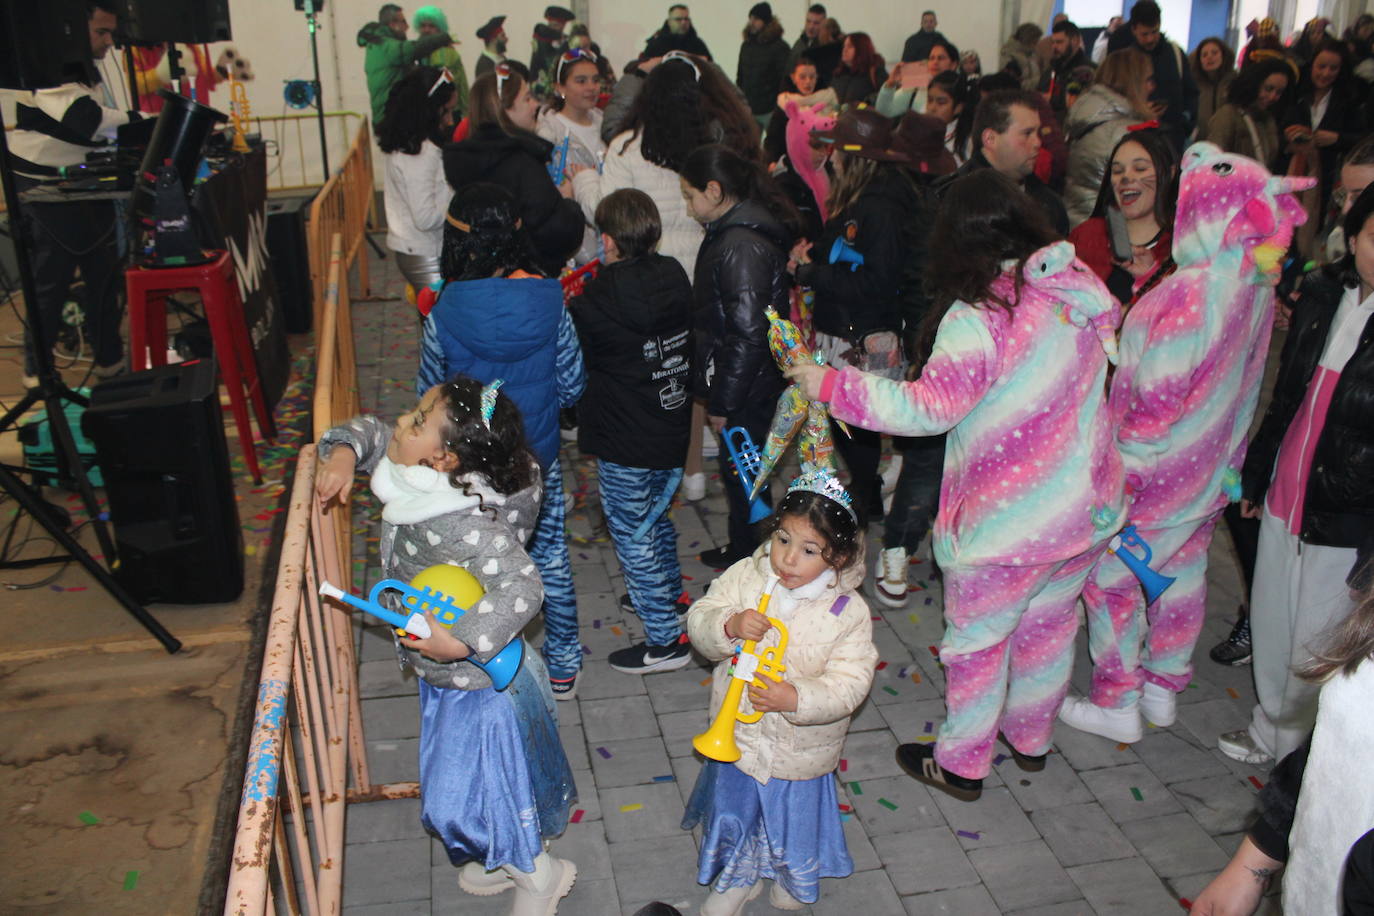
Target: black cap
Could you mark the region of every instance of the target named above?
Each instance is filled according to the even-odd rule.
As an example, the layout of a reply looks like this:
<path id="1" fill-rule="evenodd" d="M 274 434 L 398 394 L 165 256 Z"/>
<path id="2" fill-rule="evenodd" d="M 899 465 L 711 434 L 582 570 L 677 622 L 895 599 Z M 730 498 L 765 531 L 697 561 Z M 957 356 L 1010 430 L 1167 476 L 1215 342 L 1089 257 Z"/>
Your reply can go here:
<path id="1" fill-rule="evenodd" d="M 550 44 L 558 42 L 562 37 L 562 31 L 544 23 L 538 23 L 534 26 L 533 33 L 534 39 L 541 42 Z"/>
<path id="2" fill-rule="evenodd" d="M 484 42 L 488 41 L 498 33 L 503 30 L 503 26 L 506 16 L 495 16 L 490 19 L 480 28 L 476 32 L 476 37 Z"/>
<path id="3" fill-rule="evenodd" d="M 560 6 L 552 5 L 547 7 L 544 12 L 544 18 L 548 20 L 566 23 L 575 19 L 575 14 L 570 10 Z"/>
<path id="4" fill-rule="evenodd" d="M 750 10 L 748 16 L 749 19 L 756 19 L 768 23 L 773 19 L 773 13 L 771 6 L 768 2 L 758 2 L 753 5 Z"/>

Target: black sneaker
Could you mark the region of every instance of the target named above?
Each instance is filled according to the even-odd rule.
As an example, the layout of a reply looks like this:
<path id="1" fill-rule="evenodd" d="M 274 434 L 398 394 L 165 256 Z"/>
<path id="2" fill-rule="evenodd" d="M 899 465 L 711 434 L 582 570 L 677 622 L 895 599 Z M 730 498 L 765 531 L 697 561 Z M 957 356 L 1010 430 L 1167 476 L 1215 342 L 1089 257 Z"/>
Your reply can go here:
<path id="1" fill-rule="evenodd" d="M 681 669 L 690 663 L 690 643 L 685 632 L 673 643 L 666 646 L 652 646 L 646 642 L 612 652 L 609 656 L 609 662 L 613 669 L 624 673 L 641 675 L 651 673 Z"/>
<path id="2" fill-rule="evenodd" d="M 739 552 L 732 545 L 727 545 L 702 552 L 698 558 L 702 564 L 720 571 L 727 569 L 738 561 L 751 555 L 752 551 Z"/>
<path id="3" fill-rule="evenodd" d="M 679 615 L 685 614 L 691 608 L 692 600 L 685 589 L 674 603 L 674 611 Z M 619 608 L 627 613 L 633 614 L 637 613 L 629 595 L 625 594 L 620 597 L 618 603 Z"/>
<path id="4" fill-rule="evenodd" d="M 962 777 L 943 768 L 934 759 L 935 747 L 934 743 L 908 743 L 899 745 L 896 751 L 896 758 L 899 765 L 909 776 L 958 800 L 969 802 L 976 801 L 981 795 L 983 780 Z"/>
<path id="5" fill-rule="evenodd" d="M 1239 619 L 1226 639 L 1211 649 L 1209 655 L 1214 662 L 1228 666 L 1241 666 L 1251 663 L 1252 657 L 1251 634 L 1248 613 Z"/>

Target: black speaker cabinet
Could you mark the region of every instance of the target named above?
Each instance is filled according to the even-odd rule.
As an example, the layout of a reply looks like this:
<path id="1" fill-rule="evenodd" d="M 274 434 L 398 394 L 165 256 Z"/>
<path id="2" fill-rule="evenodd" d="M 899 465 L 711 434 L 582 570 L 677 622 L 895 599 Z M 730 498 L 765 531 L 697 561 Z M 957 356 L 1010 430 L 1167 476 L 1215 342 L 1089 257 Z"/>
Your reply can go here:
<path id="1" fill-rule="evenodd" d="M 230 40 L 232 36 L 231 32 L 228 0 L 120 0 L 120 32 L 134 43 L 207 43 Z"/>
<path id="2" fill-rule="evenodd" d="M 0 89 L 36 89 L 56 86 L 68 82 L 92 80 L 95 73 L 91 52 L 86 3 L 81 0 L 46 0 L 40 3 L 23 3 L 18 0 L 0 0 Z"/>
<path id="3" fill-rule="evenodd" d="M 113 575 L 142 603 L 163 602 L 190 604 L 234 601 L 244 586 L 244 550 L 213 360 L 205 359 L 130 374 L 103 382 L 92 390 L 91 402 L 81 421 L 84 434 L 93 442 L 104 479 L 120 562 Z"/>
<path id="4" fill-rule="evenodd" d="M 309 269 L 309 255 L 306 237 L 306 215 L 313 200 L 313 196 L 270 198 L 267 203 L 267 218 L 266 241 L 287 333 L 305 333 L 312 328 L 312 287 Z"/>

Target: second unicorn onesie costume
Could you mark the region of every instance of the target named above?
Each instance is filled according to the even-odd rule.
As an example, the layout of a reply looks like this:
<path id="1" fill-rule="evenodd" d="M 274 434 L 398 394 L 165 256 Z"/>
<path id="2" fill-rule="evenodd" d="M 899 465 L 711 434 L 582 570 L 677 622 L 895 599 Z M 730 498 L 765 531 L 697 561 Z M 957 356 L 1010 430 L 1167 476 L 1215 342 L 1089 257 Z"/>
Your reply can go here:
<path id="1" fill-rule="evenodd" d="M 1094 669 L 1090 701 L 1069 699 L 1061 715 L 1069 725 L 1127 743 L 1141 738 L 1141 705 L 1150 721 L 1161 728 L 1174 722 L 1176 692 L 1186 688 L 1192 676 L 1191 656 L 1204 619 L 1208 546 L 1220 510 L 1240 496 L 1240 469 L 1263 375 L 1273 321 L 1274 286 L 1293 230 L 1306 216 L 1292 192 L 1310 186 L 1312 179 L 1276 177 L 1248 157 L 1224 153 L 1209 142 L 1190 146 L 1182 164 L 1173 253 L 1178 269 L 1133 306 L 1123 325 L 1118 366 L 1109 399 L 1130 498 L 1129 518 L 1153 550 L 1153 568 L 1177 580 L 1146 610 L 1139 582 L 1118 558 L 1102 557 L 1083 595 Z M 1140 631 L 1148 614 L 1148 635 Z"/>

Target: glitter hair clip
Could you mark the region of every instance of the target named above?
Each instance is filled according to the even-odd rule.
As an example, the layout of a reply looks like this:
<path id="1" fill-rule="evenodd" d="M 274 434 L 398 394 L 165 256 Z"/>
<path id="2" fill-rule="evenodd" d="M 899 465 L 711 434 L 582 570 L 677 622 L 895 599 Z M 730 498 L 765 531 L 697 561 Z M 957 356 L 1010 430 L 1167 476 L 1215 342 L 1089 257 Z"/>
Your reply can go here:
<path id="1" fill-rule="evenodd" d="M 501 379 L 496 379 L 482 388 L 480 396 L 480 406 L 482 421 L 487 428 L 491 431 L 491 419 L 497 402 L 498 390 L 505 382 Z"/>
<path id="2" fill-rule="evenodd" d="M 678 50 L 672 50 L 663 56 L 662 63 L 666 63 L 669 61 L 680 61 L 689 65 L 694 73 L 695 82 L 700 82 L 701 74 L 700 68 L 695 60 L 685 52 Z"/>
<path id="3" fill-rule="evenodd" d="M 818 468 L 801 475 L 794 479 L 788 488 L 788 494 L 800 491 L 816 493 L 836 503 L 846 511 L 851 519 L 857 524 L 857 515 L 853 507 L 852 497 L 833 473 L 825 468 Z"/>

